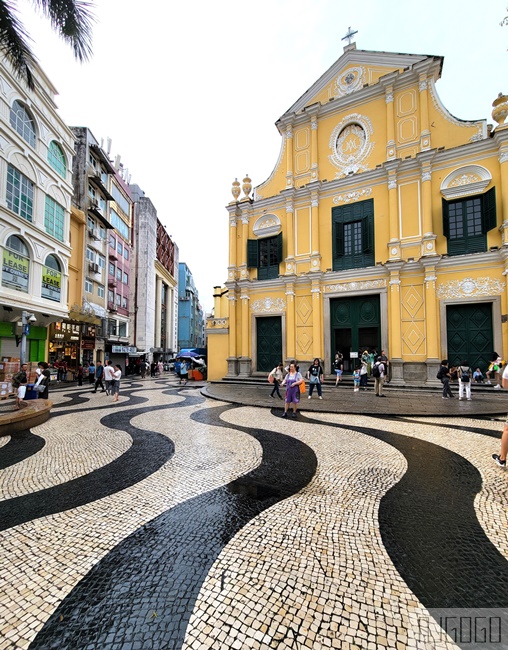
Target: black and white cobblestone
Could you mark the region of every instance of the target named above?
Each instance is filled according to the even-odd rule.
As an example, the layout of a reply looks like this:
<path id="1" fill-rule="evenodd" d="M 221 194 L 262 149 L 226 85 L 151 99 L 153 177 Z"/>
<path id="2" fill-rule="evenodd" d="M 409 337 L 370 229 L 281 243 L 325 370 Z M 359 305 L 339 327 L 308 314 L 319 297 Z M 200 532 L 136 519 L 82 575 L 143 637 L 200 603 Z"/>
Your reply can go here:
<path id="1" fill-rule="evenodd" d="M 507 475 L 493 464 L 489 455 L 498 449 L 500 424 L 471 417 L 378 419 L 362 415 L 307 413 L 287 422 L 268 409 L 237 407 L 205 399 L 194 388 L 179 389 L 171 380 L 126 383 L 118 405 L 104 395 L 75 390 L 54 392 L 54 416 L 27 436 L 0 439 L 0 488 L 0 650 L 19 648 L 121 650 L 138 649 L 320 648 L 415 649 L 426 647 L 417 634 L 423 618 L 439 638 L 437 626 L 425 608 L 436 606 L 442 592 L 454 607 L 470 601 L 449 562 L 454 561 L 480 583 L 479 566 L 486 572 L 504 569 L 497 585 L 478 596 L 506 607 L 508 566 Z M 448 541 L 439 537 L 449 517 L 464 518 L 463 547 L 473 552 L 453 554 L 446 544 L 455 544 L 457 531 L 447 531 Z M 436 589 L 427 569 L 419 567 L 417 550 L 435 528 L 429 547 L 441 549 L 433 555 Z M 435 486 L 456 503 L 438 504 Z M 457 647 L 448 638 L 431 646 L 445 649 Z M 403 530 L 401 521 L 414 529 Z"/>

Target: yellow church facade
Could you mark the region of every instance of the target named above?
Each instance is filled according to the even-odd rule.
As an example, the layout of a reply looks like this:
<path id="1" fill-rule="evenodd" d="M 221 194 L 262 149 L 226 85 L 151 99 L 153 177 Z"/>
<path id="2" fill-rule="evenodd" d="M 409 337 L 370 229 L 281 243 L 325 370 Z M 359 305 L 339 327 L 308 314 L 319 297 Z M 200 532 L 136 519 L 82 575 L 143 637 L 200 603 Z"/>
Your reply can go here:
<path id="1" fill-rule="evenodd" d="M 316 357 L 322 359 L 327 374 L 337 350 L 344 355 L 346 373 L 357 365 L 357 355 L 366 349 L 388 354 L 394 384 L 433 382 L 441 358 L 449 358 L 452 364 L 465 360 L 485 370 L 493 350 L 506 357 L 508 348 L 508 125 L 503 124 L 508 111 L 508 98 L 501 95 L 494 103 L 495 129 L 485 121 L 463 121 L 452 116 L 442 104 L 435 88 L 443 66 L 443 57 L 357 50 L 352 43 L 330 69 L 308 89 L 276 123 L 282 140 L 280 154 L 270 177 L 251 192 L 250 179 L 233 183 L 233 200 L 229 205 L 229 259 L 226 285 L 215 288 L 214 314 L 207 322 L 209 378 L 246 377 L 270 371 L 278 362 L 296 359 L 303 368 Z"/>

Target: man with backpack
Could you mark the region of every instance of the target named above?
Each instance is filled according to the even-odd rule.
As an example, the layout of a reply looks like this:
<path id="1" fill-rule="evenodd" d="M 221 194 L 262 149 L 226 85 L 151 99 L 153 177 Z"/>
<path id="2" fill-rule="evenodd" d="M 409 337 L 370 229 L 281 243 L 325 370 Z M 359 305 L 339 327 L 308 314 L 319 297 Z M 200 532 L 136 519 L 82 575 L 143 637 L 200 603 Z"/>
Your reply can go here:
<path id="1" fill-rule="evenodd" d="M 458 378 L 459 386 L 459 400 L 463 400 L 464 392 L 465 388 L 465 395 L 467 400 L 471 402 L 471 369 L 468 363 L 465 359 L 457 369 Z"/>
<path id="2" fill-rule="evenodd" d="M 382 393 L 382 389 L 386 372 L 386 367 L 381 356 L 378 356 L 376 361 L 372 367 L 372 375 L 374 379 L 374 383 L 375 395 L 379 397 L 384 397 L 386 396 Z"/>

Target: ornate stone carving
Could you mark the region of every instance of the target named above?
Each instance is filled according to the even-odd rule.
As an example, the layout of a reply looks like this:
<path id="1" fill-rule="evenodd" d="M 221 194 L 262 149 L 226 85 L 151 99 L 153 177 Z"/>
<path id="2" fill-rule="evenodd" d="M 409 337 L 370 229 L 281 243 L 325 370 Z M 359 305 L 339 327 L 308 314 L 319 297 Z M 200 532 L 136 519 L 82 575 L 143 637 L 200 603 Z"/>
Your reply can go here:
<path id="1" fill-rule="evenodd" d="M 247 173 L 244 179 L 243 178 L 242 190 L 244 193 L 245 197 L 248 197 L 252 189 L 252 185 L 251 180 L 248 175 Z"/>
<path id="2" fill-rule="evenodd" d="M 266 297 L 266 298 L 253 301 L 251 305 L 251 311 L 258 313 L 268 313 L 285 311 L 286 305 L 285 301 L 281 298 L 273 299 L 270 297 Z"/>
<path id="3" fill-rule="evenodd" d="M 443 179 L 440 189 L 445 199 L 450 200 L 457 198 L 478 194 L 484 192 L 492 180 L 492 175 L 485 167 L 475 164 L 463 166 L 451 172 Z"/>
<path id="4" fill-rule="evenodd" d="M 372 124 L 368 118 L 359 114 L 354 113 L 347 116 L 336 126 L 331 135 L 329 143 L 332 153 L 329 157 L 330 161 L 339 169 L 341 174 L 345 175 L 349 173 L 354 173 L 367 170 L 366 160 L 372 152 L 373 144 L 370 139 L 373 132 Z"/>
<path id="5" fill-rule="evenodd" d="M 337 204 L 341 202 L 348 203 L 352 202 L 357 201 L 362 198 L 368 198 L 372 193 L 372 188 L 363 188 L 365 189 L 350 192 L 333 197 L 333 203 Z"/>
<path id="6" fill-rule="evenodd" d="M 253 229 L 254 235 L 259 236 L 264 236 L 278 234 L 281 228 L 281 223 L 280 218 L 273 214 L 265 214 L 258 218 L 254 224 Z"/>
<path id="7" fill-rule="evenodd" d="M 493 118 L 499 125 L 503 125 L 508 115 L 508 96 L 501 93 L 499 93 L 498 96 L 494 101 L 492 105 L 494 107 L 492 113 Z"/>
<path id="8" fill-rule="evenodd" d="M 482 179 L 476 174 L 463 174 L 455 178 L 449 185 L 449 187 L 454 187 L 461 186 L 480 181 Z"/>
<path id="9" fill-rule="evenodd" d="M 427 90 L 427 80 L 423 80 L 419 82 L 419 91 L 421 92 L 425 90 Z"/>
<path id="10" fill-rule="evenodd" d="M 339 97 L 348 95 L 362 88 L 365 77 L 365 69 L 361 66 L 349 68 L 335 79 L 335 83 L 334 94 Z"/>
<path id="11" fill-rule="evenodd" d="M 461 298 L 475 296 L 492 296 L 502 294 L 505 289 L 505 283 L 495 279 L 486 277 L 484 278 L 465 278 L 461 280 L 456 280 L 438 284 L 436 291 L 436 296 L 441 299 L 448 299 Z"/>
<path id="12" fill-rule="evenodd" d="M 431 172 L 429 171 L 425 171 L 423 172 L 422 173 L 422 178 L 421 176 L 422 182 L 431 181 Z"/>
<path id="13" fill-rule="evenodd" d="M 241 193 L 240 184 L 237 178 L 235 178 L 235 180 L 232 185 L 231 192 L 233 196 L 235 201 L 237 201 L 240 194 Z"/>
<path id="14" fill-rule="evenodd" d="M 348 292 L 386 288 L 386 280 L 382 279 L 383 280 L 359 281 L 354 281 L 335 284 L 325 285 L 324 290 L 326 293 L 333 292 Z"/>
<path id="15" fill-rule="evenodd" d="M 313 130 L 317 130 L 318 126 L 318 124 L 316 120 L 313 120 L 311 123 L 311 129 Z"/>
<path id="16" fill-rule="evenodd" d="M 388 182 L 388 190 L 397 189 L 397 183 L 396 179 L 390 179 Z"/>
<path id="17" fill-rule="evenodd" d="M 292 129 L 288 127 L 286 131 L 286 137 L 287 139 L 291 139 L 293 136 Z"/>
<path id="18" fill-rule="evenodd" d="M 499 161 L 501 164 L 508 161 L 508 151 L 502 151 L 499 156 Z"/>
<path id="19" fill-rule="evenodd" d="M 386 104 L 391 103 L 395 100 L 394 99 L 393 92 L 386 93 L 385 100 Z"/>

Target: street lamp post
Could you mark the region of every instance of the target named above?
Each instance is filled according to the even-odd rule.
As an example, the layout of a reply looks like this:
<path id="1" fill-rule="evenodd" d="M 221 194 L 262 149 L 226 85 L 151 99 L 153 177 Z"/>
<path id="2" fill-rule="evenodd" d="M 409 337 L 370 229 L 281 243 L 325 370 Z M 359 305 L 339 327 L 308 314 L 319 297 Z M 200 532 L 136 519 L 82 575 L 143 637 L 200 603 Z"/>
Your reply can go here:
<path id="1" fill-rule="evenodd" d="M 26 357 L 27 337 L 30 331 L 30 324 L 37 320 L 34 314 L 26 311 L 22 311 L 21 317 L 22 329 L 21 343 L 20 354 L 20 368 L 26 361 Z"/>

